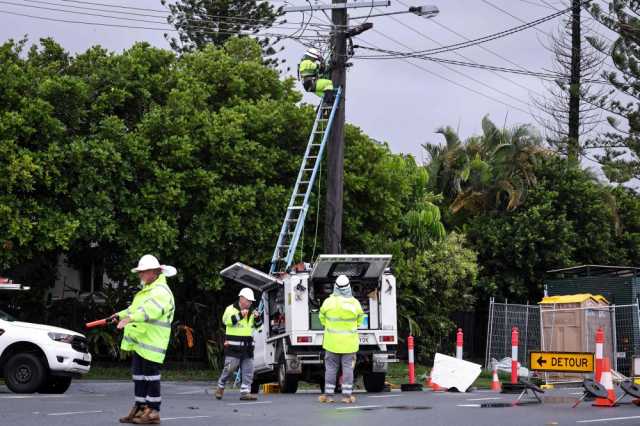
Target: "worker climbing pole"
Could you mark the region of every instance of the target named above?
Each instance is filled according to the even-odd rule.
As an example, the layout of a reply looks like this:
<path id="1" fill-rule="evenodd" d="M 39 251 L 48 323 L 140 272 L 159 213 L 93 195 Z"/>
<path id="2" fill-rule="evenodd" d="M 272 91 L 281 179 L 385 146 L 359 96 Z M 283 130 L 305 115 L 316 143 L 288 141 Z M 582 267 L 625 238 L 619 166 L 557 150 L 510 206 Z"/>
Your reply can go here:
<path id="1" fill-rule="evenodd" d="M 308 49 L 298 67 L 298 73 L 306 91 L 315 93 L 321 97 L 330 92 L 335 94 L 335 89 L 340 89 L 342 100 L 338 105 L 330 131 L 329 140 L 327 146 L 327 184 L 324 239 L 326 254 L 338 254 L 342 252 L 343 186 L 344 178 L 344 144 L 346 69 L 349 65 L 347 61 L 352 49 L 348 49 L 351 38 L 373 27 L 372 23 L 367 22 L 349 28 L 347 11 L 352 8 L 389 6 L 390 1 L 373 1 L 348 3 L 343 0 L 332 0 L 332 5 L 315 5 L 283 8 L 283 12 L 297 12 L 319 10 L 331 10 L 333 27 L 331 40 L 327 56 L 328 60 L 320 53 L 320 49 L 312 48 Z"/>

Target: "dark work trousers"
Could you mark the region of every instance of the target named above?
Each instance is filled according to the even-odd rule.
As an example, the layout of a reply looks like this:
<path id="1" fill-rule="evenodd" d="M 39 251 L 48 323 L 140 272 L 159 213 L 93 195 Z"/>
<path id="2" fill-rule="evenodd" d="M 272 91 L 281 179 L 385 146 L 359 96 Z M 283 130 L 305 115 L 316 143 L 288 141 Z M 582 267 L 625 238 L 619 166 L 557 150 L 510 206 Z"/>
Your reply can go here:
<path id="1" fill-rule="evenodd" d="M 160 382 L 161 378 L 160 371 L 161 364 L 148 360 L 133 352 L 132 363 L 132 376 L 134 383 L 135 404 L 138 406 L 145 405 L 151 408 L 159 411 L 161 403 L 161 387 Z"/>

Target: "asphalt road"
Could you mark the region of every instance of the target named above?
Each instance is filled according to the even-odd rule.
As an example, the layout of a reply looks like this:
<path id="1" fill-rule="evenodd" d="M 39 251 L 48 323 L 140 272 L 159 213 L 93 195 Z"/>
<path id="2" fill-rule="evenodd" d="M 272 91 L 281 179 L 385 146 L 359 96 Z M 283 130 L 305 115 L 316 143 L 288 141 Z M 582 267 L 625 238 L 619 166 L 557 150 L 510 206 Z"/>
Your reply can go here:
<path id="1" fill-rule="evenodd" d="M 511 402 L 515 396 L 479 391 L 471 393 L 436 393 L 429 391 L 405 393 L 396 392 L 377 394 L 359 393 L 356 405 L 334 404 L 321 404 L 317 402 L 318 392 L 306 392 L 293 395 L 260 395 L 258 402 L 240 402 L 238 392 L 228 391 L 221 402 L 213 398 L 211 384 L 203 383 L 164 382 L 163 389 L 162 419 L 164 424 L 192 426 L 207 425 L 233 425 L 290 426 L 322 425 L 345 426 L 351 425 L 390 426 L 431 425 L 438 426 L 551 425 L 578 425 L 585 424 L 640 425 L 640 407 L 628 404 L 613 408 L 596 408 L 585 402 L 573 410 L 570 406 L 581 393 L 579 389 L 560 389 L 548 392 L 542 405 L 498 407 L 481 407 L 482 404 L 498 404 Z M 0 425 L 23 426 L 59 426 L 116 425 L 118 417 L 127 413 L 132 403 L 132 384 L 124 382 L 77 381 L 65 395 L 15 395 L 0 385 Z"/>

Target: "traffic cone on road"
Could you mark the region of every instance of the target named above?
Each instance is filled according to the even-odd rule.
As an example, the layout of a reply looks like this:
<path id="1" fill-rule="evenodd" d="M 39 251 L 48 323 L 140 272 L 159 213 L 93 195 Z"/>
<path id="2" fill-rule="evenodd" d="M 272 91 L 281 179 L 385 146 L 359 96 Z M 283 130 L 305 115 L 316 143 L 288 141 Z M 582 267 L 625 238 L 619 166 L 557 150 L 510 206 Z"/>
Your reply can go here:
<path id="1" fill-rule="evenodd" d="M 449 389 L 440 386 L 436 383 L 432 381 L 431 386 L 432 390 L 435 392 L 445 392 Z"/>
<path id="2" fill-rule="evenodd" d="M 600 407 L 614 407 L 615 405 L 616 396 L 613 384 L 612 376 L 610 366 L 609 358 L 604 357 L 602 361 L 602 367 L 601 379 L 600 383 L 606 388 L 608 394 L 607 398 L 597 398 L 593 406 Z"/>
<path id="3" fill-rule="evenodd" d="M 496 364 L 493 367 L 492 381 L 491 386 L 491 390 L 495 392 L 501 392 L 501 384 L 499 380 Z"/>

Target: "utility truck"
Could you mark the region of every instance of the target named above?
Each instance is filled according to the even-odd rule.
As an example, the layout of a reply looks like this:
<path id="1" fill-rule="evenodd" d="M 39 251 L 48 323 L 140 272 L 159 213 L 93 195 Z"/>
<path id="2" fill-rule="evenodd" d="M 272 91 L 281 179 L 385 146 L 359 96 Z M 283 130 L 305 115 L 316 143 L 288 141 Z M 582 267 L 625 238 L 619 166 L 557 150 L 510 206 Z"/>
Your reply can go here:
<path id="1" fill-rule="evenodd" d="M 397 333 L 396 280 L 390 271 L 391 255 L 354 255 L 338 254 L 320 255 L 313 265 L 304 263 L 291 265 L 309 206 L 309 200 L 341 95 L 341 88 L 333 92 L 326 92 L 317 110 L 315 120 L 272 259 L 269 274 L 237 262 L 220 272 L 223 277 L 261 293 L 259 312 L 263 315 L 263 324 L 254 335 L 255 347 L 254 365 L 255 373 L 252 392 L 256 393 L 260 384 L 277 380 L 283 393 L 295 393 L 301 380 L 319 384 L 324 392 L 323 328 L 319 320 L 319 311 L 322 304 L 332 293 L 336 278 L 342 274 L 349 277 L 354 297 L 359 300 L 367 317 L 359 331 L 360 349 L 357 355 L 355 373 L 363 377 L 365 389 L 370 392 L 384 391 L 388 363 L 396 362 Z"/>

